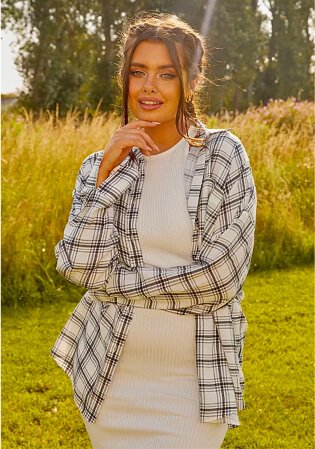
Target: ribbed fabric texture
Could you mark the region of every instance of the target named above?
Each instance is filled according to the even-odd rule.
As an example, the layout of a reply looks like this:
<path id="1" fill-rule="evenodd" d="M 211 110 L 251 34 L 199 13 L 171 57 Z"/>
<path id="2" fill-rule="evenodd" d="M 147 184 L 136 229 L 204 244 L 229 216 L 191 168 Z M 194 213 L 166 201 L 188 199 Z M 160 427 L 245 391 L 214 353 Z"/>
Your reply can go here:
<path id="1" fill-rule="evenodd" d="M 181 316 L 154 309 L 135 308 L 135 312 L 121 356 L 99 415 L 94 425 L 84 420 L 94 449 L 219 449 L 224 439 L 228 424 L 204 423 L 199 422 L 199 392 L 195 360 L 195 324 L 193 315 Z"/>
<path id="2" fill-rule="evenodd" d="M 159 267 L 170 267 L 178 265 L 187 265 L 192 263 L 191 255 L 193 226 L 188 212 L 184 181 L 184 167 L 189 148 L 188 142 L 183 138 L 170 149 L 156 155 L 144 156 L 146 160 L 144 183 L 140 201 L 137 223 L 137 229 L 145 265 L 153 265 Z"/>
<path id="3" fill-rule="evenodd" d="M 201 423 L 199 411 L 199 390 L 195 357 L 195 317 L 191 315 L 177 315 L 158 310 L 135 307 L 133 318 L 126 341 L 107 394 L 95 424 L 84 421 L 94 449 L 220 449 L 229 425 L 220 423 Z M 184 165 L 189 149 L 188 143 L 183 139 L 170 149 L 157 155 L 146 156 L 145 179 L 140 203 L 137 228 L 145 265 L 165 267 L 191 264 L 192 226 L 187 207 L 184 186 Z"/>

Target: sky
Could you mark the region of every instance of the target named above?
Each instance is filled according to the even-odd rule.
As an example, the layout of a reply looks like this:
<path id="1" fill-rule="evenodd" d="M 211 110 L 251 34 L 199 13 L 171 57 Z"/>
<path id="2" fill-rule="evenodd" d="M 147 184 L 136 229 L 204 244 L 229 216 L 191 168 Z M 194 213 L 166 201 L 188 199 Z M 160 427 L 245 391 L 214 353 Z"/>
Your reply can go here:
<path id="1" fill-rule="evenodd" d="M 1 93 L 12 93 L 16 92 L 23 87 L 23 81 L 16 68 L 14 64 L 14 59 L 16 56 L 16 52 L 14 49 L 15 34 L 9 31 L 1 30 Z M 264 13 L 268 13 L 261 0 L 260 6 Z"/>
<path id="2" fill-rule="evenodd" d="M 12 48 L 10 48 L 10 44 L 14 43 L 15 35 L 11 32 L 2 30 L 1 33 L 1 93 L 11 93 L 15 92 L 23 87 L 23 81 L 16 68 L 13 62 L 16 54 Z"/>

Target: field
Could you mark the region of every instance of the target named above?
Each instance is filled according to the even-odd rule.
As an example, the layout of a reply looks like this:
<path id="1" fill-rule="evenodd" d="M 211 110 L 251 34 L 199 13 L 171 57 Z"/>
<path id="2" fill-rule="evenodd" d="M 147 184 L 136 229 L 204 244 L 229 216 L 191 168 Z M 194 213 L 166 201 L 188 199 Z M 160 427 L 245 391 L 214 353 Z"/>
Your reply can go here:
<path id="1" fill-rule="evenodd" d="M 20 113 L 4 111 L 2 125 L 2 449 L 70 449 L 91 448 L 79 412 L 73 402 L 70 381 L 52 359 L 49 352 L 62 327 L 84 291 L 63 279 L 55 270 L 54 245 L 61 239 L 70 209 L 76 175 L 83 160 L 90 153 L 103 149 L 115 129 L 121 125 L 118 117 L 96 113 L 79 121 L 73 111 L 64 119 L 59 119 L 57 111 L 43 114 L 37 121 L 26 111 Z M 267 106 L 249 109 L 245 114 L 204 117 L 202 121 L 212 128 L 229 128 L 244 144 L 252 166 L 258 197 L 257 221 L 254 252 L 249 276 L 246 281 L 243 308 L 249 325 L 244 348 L 245 397 L 246 409 L 240 412 L 241 427 L 228 432 L 222 449 L 310 449 L 313 445 L 313 353 L 314 297 L 312 264 L 314 255 L 313 221 L 314 203 L 314 165 L 313 150 L 314 104 L 310 102 L 298 102 L 292 99 L 271 101 Z"/>
<path id="2" fill-rule="evenodd" d="M 309 449 L 313 447 L 313 314 L 313 272 L 311 267 L 302 267 L 293 269 L 266 271 L 250 275 L 246 281 L 243 308 L 249 324 L 244 348 L 245 395 L 246 409 L 239 413 L 242 426 L 228 432 L 222 449 Z M 2 449 L 26 448 L 31 449 L 43 448 L 84 449 L 91 448 L 79 413 L 72 399 L 71 382 L 50 356 L 49 350 L 76 303 L 68 300 L 57 304 L 48 304 L 19 311 L 8 309 L 3 312 L 2 343 Z M 76 289 L 72 297 L 75 302 L 80 298 Z"/>
<path id="3" fill-rule="evenodd" d="M 44 115 L 35 121 L 27 112 L 18 116 L 5 113 L 3 118 L 2 149 L 2 293 L 3 303 L 16 307 L 26 303 L 37 304 L 56 300 L 56 294 L 66 288 L 66 284 L 56 272 L 53 248 L 61 237 L 70 209 L 76 175 L 83 160 L 88 154 L 103 149 L 115 129 L 120 126 L 119 117 L 97 114 L 80 122 L 74 113 L 69 113 L 66 119 L 60 120 L 57 114 Z M 313 262 L 313 202 L 314 198 L 313 177 L 313 147 L 314 105 L 310 102 L 296 102 L 293 98 L 286 101 L 271 101 L 268 106 L 249 109 L 246 113 L 235 116 L 205 117 L 203 121 L 213 128 L 228 128 L 241 139 L 249 156 L 257 189 L 258 203 L 254 253 L 251 268 L 252 272 L 263 269 L 288 267 Z"/>

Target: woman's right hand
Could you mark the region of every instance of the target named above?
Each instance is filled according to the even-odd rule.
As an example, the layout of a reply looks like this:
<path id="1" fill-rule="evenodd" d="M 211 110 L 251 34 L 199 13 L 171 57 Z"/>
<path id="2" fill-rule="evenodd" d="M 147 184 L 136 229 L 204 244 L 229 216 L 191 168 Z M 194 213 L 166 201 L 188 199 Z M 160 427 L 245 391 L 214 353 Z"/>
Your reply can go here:
<path id="1" fill-rule="evenodd" d="M 107 178 L 111 171 L 121 163 L 127 156 L 132 148 L 135 146 L 139 147 L 147 156 L 152 151 L 160 151 L 149 135 L 145 132 L 144 128 L 157 126 L 160 122 L 153 122 L 141 120 L 137 120 L 129 123 L 115 131 L 115 132 L 105 148 L 102 160 L 100 166 L 96 186 L 97 187 Z"/>

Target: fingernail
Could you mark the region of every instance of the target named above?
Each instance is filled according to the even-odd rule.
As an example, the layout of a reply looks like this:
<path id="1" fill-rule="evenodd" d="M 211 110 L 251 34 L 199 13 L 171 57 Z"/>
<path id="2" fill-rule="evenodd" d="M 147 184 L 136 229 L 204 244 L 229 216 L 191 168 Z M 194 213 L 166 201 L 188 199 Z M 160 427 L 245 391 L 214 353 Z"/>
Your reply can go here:
<path id="1" fill-rule="evenodd" d="M 159 152 L 160 152 L 159 147 L 158 149 L 157 145 L 155 145 L 156 150 Z"/>
<path id="2" fill-rule="evenodd" d="M 153 122 L 151 123 L 158 124 L 162 124 L 159 122 Z"/>

